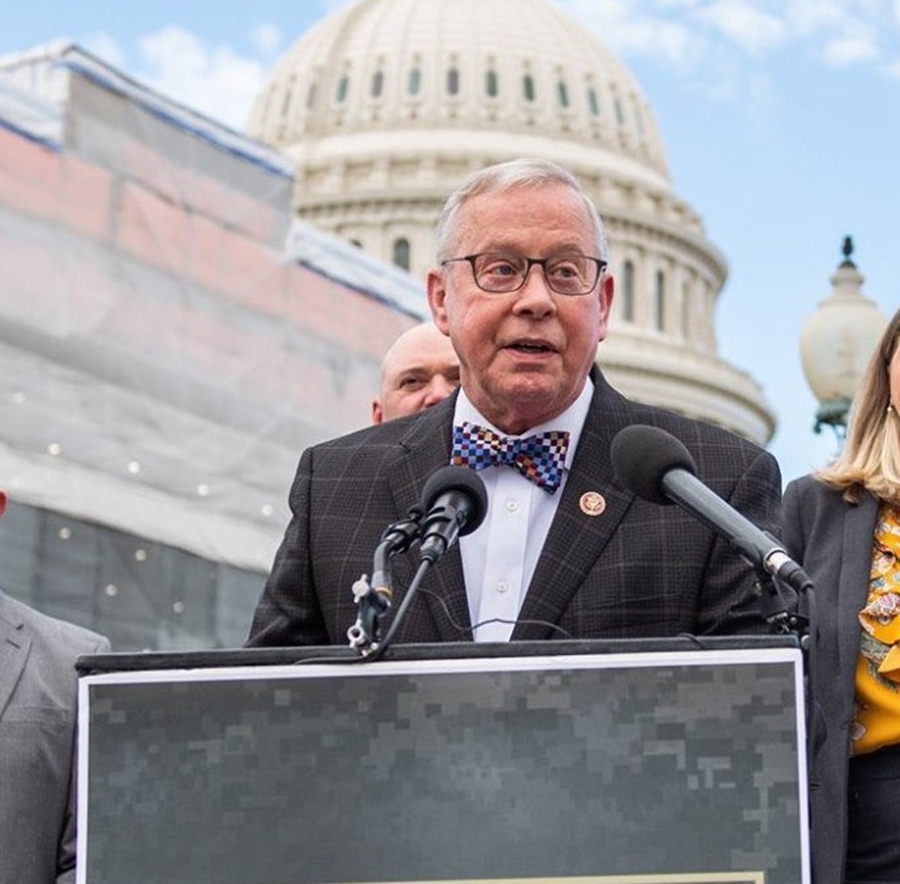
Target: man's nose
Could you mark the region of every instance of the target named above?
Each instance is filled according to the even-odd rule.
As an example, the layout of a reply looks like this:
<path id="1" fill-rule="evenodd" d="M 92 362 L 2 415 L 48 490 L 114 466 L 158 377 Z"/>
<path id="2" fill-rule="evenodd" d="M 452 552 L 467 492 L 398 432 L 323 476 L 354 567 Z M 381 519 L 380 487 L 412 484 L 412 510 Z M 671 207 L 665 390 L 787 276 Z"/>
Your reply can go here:
<path id="1" fill-rule="evenodd" d="M 538 313 L 542 315 L 553 312 L 556 308 L 554 294 L 547 281 L 544 266 L 532 264 L 522 287 L 518 290 L 514 310 L 522 312 Z"/>

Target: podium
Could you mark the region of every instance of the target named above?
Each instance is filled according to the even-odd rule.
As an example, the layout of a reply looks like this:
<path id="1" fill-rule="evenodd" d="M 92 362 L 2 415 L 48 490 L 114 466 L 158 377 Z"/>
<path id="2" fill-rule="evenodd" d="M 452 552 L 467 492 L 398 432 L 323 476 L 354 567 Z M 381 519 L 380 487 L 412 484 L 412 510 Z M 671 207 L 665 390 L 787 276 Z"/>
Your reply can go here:
<path id="1" fill-rule="evenodd" d="M 79 884 L 362 884 L 370 882 L 553 882 L 569 879 L 580 884 L 800 884 L 809 882 L 802 658 L 794 640 L 784 638 L 685 639 L 399 646 L 371 664 L 345 648 L 268 649 L 180 654 L 100 655 L 79 660 Z"/>

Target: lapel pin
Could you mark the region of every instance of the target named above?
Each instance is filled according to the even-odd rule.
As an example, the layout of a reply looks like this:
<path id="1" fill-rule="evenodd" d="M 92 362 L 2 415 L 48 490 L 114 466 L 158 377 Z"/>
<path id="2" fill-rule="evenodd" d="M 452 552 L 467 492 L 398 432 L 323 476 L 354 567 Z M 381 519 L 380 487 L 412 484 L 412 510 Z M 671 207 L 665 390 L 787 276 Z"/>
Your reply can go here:
<path id="1" fill-rule="evenodd" d="M 586 515 L 592 517 L 598 516 L 602 514 L 606 507 L 606 501 L 601 493 L 594 491 L 590 491 L 581 495 L 579 502 L 580 509 Z"/>

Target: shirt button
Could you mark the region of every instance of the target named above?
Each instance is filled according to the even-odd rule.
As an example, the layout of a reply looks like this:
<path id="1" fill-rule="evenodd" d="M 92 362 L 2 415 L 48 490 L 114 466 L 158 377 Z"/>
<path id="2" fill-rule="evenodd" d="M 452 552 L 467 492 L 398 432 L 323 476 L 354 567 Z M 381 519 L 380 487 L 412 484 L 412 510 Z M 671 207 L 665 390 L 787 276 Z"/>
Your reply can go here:
<path id="1" fill-rule="evenodd" d="M 496 588 L 497 592 L 502 593 L 506 592 L 509 588 L 509 584 L 506 580 L 501 580 L 496 583 Z"/>
<path id="2" fill-rule="evenodd" d="M 508 512 L 513 513 L 518 511 L 519 507 L 519 503 L 515 500 L 510 499 L 506 503 L 506 508 Z"/>

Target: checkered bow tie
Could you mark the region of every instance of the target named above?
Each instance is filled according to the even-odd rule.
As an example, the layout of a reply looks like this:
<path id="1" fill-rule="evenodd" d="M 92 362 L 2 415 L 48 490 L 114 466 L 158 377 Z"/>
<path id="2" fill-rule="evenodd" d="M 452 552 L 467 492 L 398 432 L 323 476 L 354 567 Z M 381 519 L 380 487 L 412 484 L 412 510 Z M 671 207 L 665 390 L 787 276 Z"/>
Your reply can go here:
<path id="1" fill-rule="evenodd" d="M 453 429 L 453 446 L 451 460 L 452 465 L 466 466 L 477 471 L 492 465 L 509 465 L 550 494 L 554 494 L 560 485 L 569 441 L 569 433 L 564 431 L 548 431 L 523 438 L 510 438 L 502 436 L 486 428 L 465 422 Z"/>

